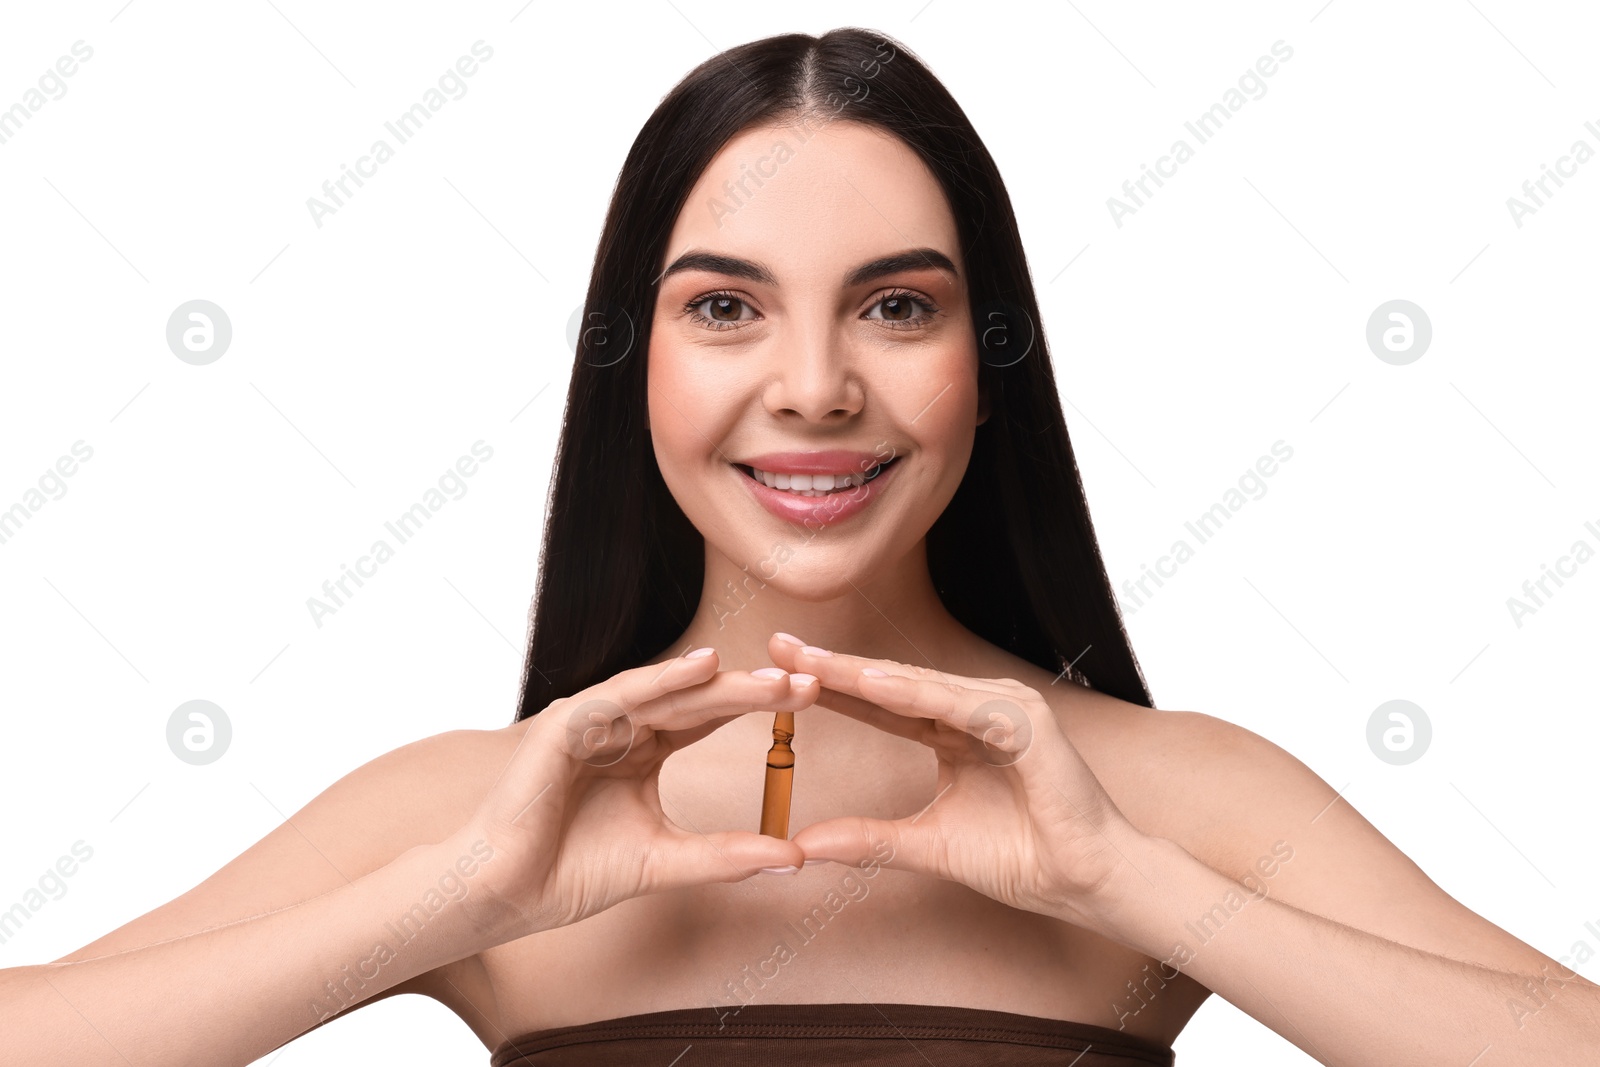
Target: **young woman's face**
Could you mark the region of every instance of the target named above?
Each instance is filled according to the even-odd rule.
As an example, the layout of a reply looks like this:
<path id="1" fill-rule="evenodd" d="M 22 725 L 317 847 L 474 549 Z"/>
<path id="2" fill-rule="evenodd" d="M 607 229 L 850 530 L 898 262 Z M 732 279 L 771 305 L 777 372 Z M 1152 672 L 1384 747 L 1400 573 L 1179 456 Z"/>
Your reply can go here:
<path id="1" fill-rule="evenodd" d="M 933 175 L 906 144 L 878 129 L 837 120 L 824 125 L 755 127 L 731 139 L 698 180 L 676 222 L 662 264 L 648 350 L 648 411 L 654 451 L 666 484 L 694 526 L 733 563 L 803 599 L 820 599 L 845 593 L 906 556 L 942 512 L 964 476 L 976 426 L 987 416 L 978 391 L 978 360 L 954 218 Z M 834 475 L 833 491 L 795 491 L 795 475 Z"/>

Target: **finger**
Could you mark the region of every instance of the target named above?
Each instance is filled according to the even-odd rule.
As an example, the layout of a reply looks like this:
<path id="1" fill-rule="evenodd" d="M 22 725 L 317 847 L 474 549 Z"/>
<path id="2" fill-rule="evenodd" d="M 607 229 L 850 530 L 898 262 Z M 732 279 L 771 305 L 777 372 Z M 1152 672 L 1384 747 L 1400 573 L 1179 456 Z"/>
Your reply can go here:
<path id="1" fill-rule="evenodd" d="M 630 714 L 637 724 L 660 730 L 689 730 L 716 720 L 721 724 L 753 711 L 798 711 L 812 704 L 822 689 L 814 675 L 789 673 L 769 666 L 758 671 L 720 671 L 702 683 L 656 697 L 633 709 Z"/>
<path id="2" fill-rule="evenodd" d="M 647 703 L 694 687 L 715 679 L 722 673 L 750 678 L 752 672 L 719 672 L 719 655 L 714 648 L 706 647 L 660 662 L 621 671 L 592 689 L 624 710 L 631 711 Z M 782 686 L 774 690 L 781 693 Z"/>
<path id="3" fill-rule="evenodd" d="M 602 686 L 585 692 L 583 699 L 553 712 L 562 718 L 562 740 L 569 755 L 587 767 L 604 770 L 621 764 L 648 731 L 659 736 L 664 755 L 693 743 L 738 717 L 756 711 L 798 711 L 811 705 L 820 689 L 813 675 L 790 675 L 776 668 L 765 668 L 770 674 L 741 671 L 714 671 L 702 682 L 673 690 L 629 708 L 609 695 L 619 690 Z"/>
<path id="4" fill-rule="evenodd" d="M 553 806 L 559 812 L 579 770 L 562 744 L 551 739 L 559 734 L 554 722 L 545 723 L 536 717 L 524 731 L 514 751 L 485 795 L 482 810 L 492 826 L 503 827 L 517 824 L 526 830 Z M 530 814 L 530 810 L 542 800 L 546 805 L 542 810 Z"/>
<path id="5" fill-rule="evenodd" d="M 706 681 L 717 673 L 719 666 L 719 655 L 713 647 L 708 651 L 698 649 L 659 663 L 643 665 L 619 672 L 601 684 L 607 697 L 626 709 L 630 709 L 664 694 Z"/>
<path id="6" fill-rule="evenodd" d="M 776 701 L 758 707 L 740 706 L 728 713 L 710 719 L 696 726 L 685 728 L 669 728 L 659 725 L 655 727 L 660 742 L 671 751 L 676 751 L 694 744 L 739 718 L 753 714 L 771 715 L 775 711 L 802 712 L 813 704 L 814 697 L 801 693 L 796 707 L 797 700 Z M 804 688 L 814 691 L 821 691 L 813 679 Z"/>
<path id="7" fill-rule="evenodd" d="M 723 831 L 704 834 L 686 830 L 675 825 L 670 828 L 671 839 L 651 848 L 646 861 L 646 881 L 652 891 L 667 890 L 711 883 L 740 881 L 767 868 L 801 867 L 806 855 L 796 842 L 745 831 Z"/>
<path id="8" fill-rule="evenodd" d="M 927 745 L 934 744 L 935 727 L 927 721 L 908 718 L 888 711 L 850 691 L 832 688 L 824 684 L 816 705 L 856 720 L 885 732 Z M 786 669 L 796 669 L 796 655 L 805 644 L 800 639 L 784 633 L 774 633 L 769 639 L 769 653 L 776 664 Z M 888 661 L 871 661 L 884 664 Z"/>
<path id="9" fill-rule="evenodd" d="M 920 667 L 893 659 L 875 659 L 869 656 L 857 656 L 811 645 L 800 645 L 784 640 L 775 633 L 768 641 L 768 650 L 775 664 L 785 670 L 802 670 L 819 675 L 824 689 L 839 688 L 848 693 L 864 696 L 857 687 L 833 685 L 838 680 L 856 680 L 867 667 L 903 677 L 920 678 L 951 688 L 980 689 L 1002 696 L 1015 696 L 1026 693 L 1037 693 L 1014 678 L 971 678 L 934 667 Z M 832 667 L 834 673 L 827 672 L 821 667 Z"/>
<path id="10" fill-rule="evenodd" d="M 739 703 L 726 709 L 730 713 L 718 715 L 695 726 L 672 728 L 661 725 L 654 726 L 662 743 L 670 751 L 676 751 L 694 744 L 737 719 L 750 714 L 769 714 L 782 711 L 799 712 L 812 706 L 821 690 L 820 684 L 811 675 L 786 675 L 790 689 L 788 697 L 761 703 L 758 707 Z"/>
<path id="11" fill-rule="evenodd" d="M 794 836 L 792 842 L 802 848 L 807 860 L 826 860 L 848 865 L 862 866 L 870 863 L 943 878 L 950 877 L 941 860 L 937 833 L 931 825 L 919 825 L 911 819 L 883 820 L 857 816 L 831 819 L 809 825 Z"/>
<path id="12" fill-rule="evenodd" d="M 1031 725 L 1017 701 L 1038 695 L 1014 679 L 982 679 L 946 673 L 889 660 L 845 655 L 804 645 L 790 635 L 773 634 L 768 647 L 775 661 L 788 667 L 813 671 L 819 675 L 824 690 L 818 704 L 879 729 L 953 755 L 943 742 L 955 731 L 972 740 L 965 746 L 989 764 L 1006 765 L 1016 757 L 1004 747 L 1010 735 L 1019 735 L 1025 743 L 1032 736 Z M 921 714 L 908 705 L 891 707 L 868 696 L 862 686 L 872 681 L 859 673 L 868 666 L 897 677 L 908 677 L 931 684 L 926 693 L 934 694 L 933 684 L 949 695 L 969 690 L 968 699 L 944 698 L 944 712 Z M 989 693 L 975 703 L 969 693 Z"/>
<path id="13" fill-rule="evenodd" d="M 556 701 L 539 713 L 542 720 L 558 719 L 561 748 L 574 759 L 590 767 L 607 767 L 621 761 L 632 750 L 637 731 L 630 710 L 666 694 L 704 682 L 718 674 L 718 656 L 713 648 L 701 648 L 666 661 L 625 670 L 589 688 Z M 557 729 L 554 723 L 545 729 Z"/>
<path id="14" fill-rule="evenodd" d="M 932 722 L 918 718 L 910 718 L 887 710 L 871 702 L 844 692 L 823 688 L 815 703 L 817 707 L 840 714 L 884 732 L 926 745 L 934 745 L 936 740 L 936 728 Z"/>
<path id="15" fill-rule="evenodd" d="M 1015 763 L 1030 746 L 1035 734 L 1034 716 L 1042 702 L 1033 691 L 995 688 L 991 679 L 971 679 L 884 660 L 874 660 L 804 646 L 789 655 L 799 668 L 817 675 L 825 689 L 841 691 L 906 718 L 931 720 L 968 736 L 970 753 L 987 764 L 1003 766 Z M 884 672 L 881 677 L 863 673 L 866 668 Z"/>

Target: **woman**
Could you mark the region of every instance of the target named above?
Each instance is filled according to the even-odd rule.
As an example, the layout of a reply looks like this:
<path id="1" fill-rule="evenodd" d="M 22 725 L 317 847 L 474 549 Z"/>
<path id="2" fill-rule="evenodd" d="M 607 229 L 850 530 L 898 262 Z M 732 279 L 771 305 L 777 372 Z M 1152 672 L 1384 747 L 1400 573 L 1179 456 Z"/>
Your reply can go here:
<path id="1" fill-rule="evenodd" d="M 449 732 L 402 748 L 352 773 L 202 886 L 49 967 L 5 971 L 7 1017 L 39 1020 L 21 1041 L 20 1062 L 105 1056 L 108 1043 L 131 1062 L 244 1063 L 345 1012 L 398 992 L 426 993 L 458 1012 L 503 1067 L 526 1064 L 752 1062 L 1171 1064 L 1171 1041 L 1214 991 L 1324 1063 L 1577 1064 L 1600 1043 L 1597 987 L 1456 903 L 1303 764 L 1261 737 L 1206 715 L 1155 710 L 1118 615 L 1087 514 L 1011 206 L 993 163 L 957 104 L 901 44 L 862 30 L 761 40 L 709 59 L 667 96 L 633 143 L 600 240 L 563 430 L 521 704 L 506 730 Z M 756 834 L 775 712 L 795 713 L 793 837 Z M 200 980 L 228 960 L 234 1007 L 111 994 Z"/>

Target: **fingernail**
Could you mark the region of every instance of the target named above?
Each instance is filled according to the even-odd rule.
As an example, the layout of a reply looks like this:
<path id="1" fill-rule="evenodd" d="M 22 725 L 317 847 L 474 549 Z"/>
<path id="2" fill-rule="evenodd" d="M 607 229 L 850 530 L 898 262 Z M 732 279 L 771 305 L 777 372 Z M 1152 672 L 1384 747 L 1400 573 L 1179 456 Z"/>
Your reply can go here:
<path id="1" fill-rule="evenodd" d="M 801 648 L 804 653 L 815 656 L 832 656 L 831 652 L 827 650 L 813 646 L 806 645 Z"/>
<path id="2" fill-rule="evenodd" d="M 866 676 L 879 677 L 887 677 L 886 672 L 872 667 L 863 668 L 861 673 Z"/>
<path id="3" fill-rule="evenodd" d="M 816 676 L 808 674 L 798 673 L 790 675 L 792 684 L 792 688 L 801 688 L 817 680 Z"/>
<path id="4" fill-rule="evenodd" d="M 715 650 L 710 646 L 706 646 L 687 653 L 685 658 L 692 659 L 696 659 L 703 658 L 712 654 Z"/>
<path id="5" fill-rule="evenodd" d="M 764 873 L 778 875 L 792 875 L 798 873 L 799 868 L 793 865 L 786 865 L 786 866 L 762 868 L 760 873 Z"/>
<path id="6" fill-rule="evenodd" d="M 800 639 L 790 634 L 782 632 L 778 632 L 774 634 L 779 640 L 789 644 L 800 646 L 804 644 Z"/>
<path id="7" fill-rule="evenodd" d="M 833 862 L 825 859 L 808 859 L 804 861 L 804 866 L 808 867 Z"/>
<path id="8" fill-rule="evenodd" d="M 751 671 L 752 676 L 757 677 L 771 679 L 785 677 L 788 673 L 780 668 L 774 667 L 768 667 Z"/>

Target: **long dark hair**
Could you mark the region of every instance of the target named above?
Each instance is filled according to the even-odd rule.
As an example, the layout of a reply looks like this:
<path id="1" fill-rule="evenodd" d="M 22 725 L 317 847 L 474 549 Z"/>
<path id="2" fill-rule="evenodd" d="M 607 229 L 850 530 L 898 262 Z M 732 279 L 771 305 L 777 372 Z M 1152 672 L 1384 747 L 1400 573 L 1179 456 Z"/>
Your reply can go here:
<path id="1" fill-rule="evenodd" d="M 926 536 L 930 578 L 950 613 L 971 632 L 1057 675 L 1075 663 L 1067 678 L 1133 704 L 1154 706 L 1121 620 L 1089 516 L 1011 203 L 995 163 L 960 107 L 930 71 L 901 43 L 872 31 L 842 27 L 819 37 L 789 33 L 734 47 L 700 64 L 665 97 L 637 135 L 621 169 L 599 242 L 583 314 L 551 490 L 517 721 L 624 669 L 647 662 L 681 635 L 699 606 L 705 545 L 661 479 L 646 421 L 646 359 L 657 275 L 677 216 L 704 168 L 729 139 L 752 125 L 806 114 L 870 124 L 899 137 L 928 165 L 948 198 L 960 239 L 990 416 L 978 426 L 965 478 Z"/>

